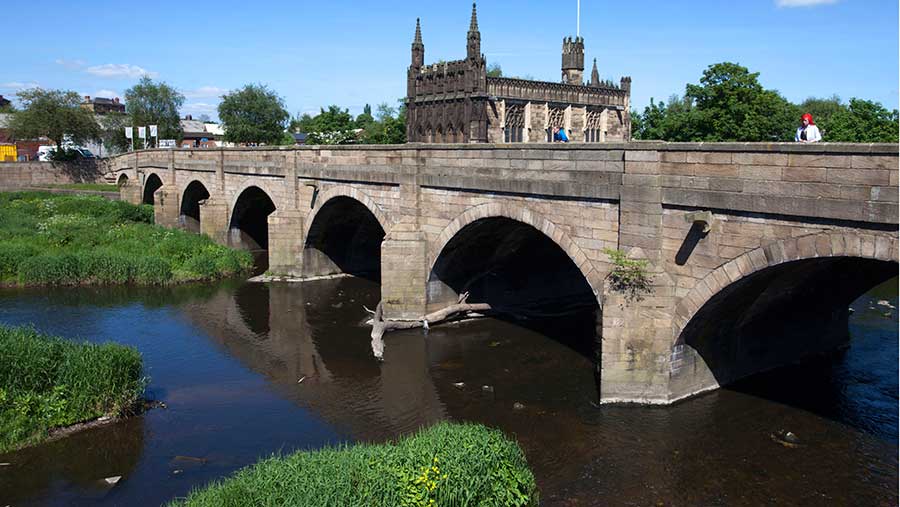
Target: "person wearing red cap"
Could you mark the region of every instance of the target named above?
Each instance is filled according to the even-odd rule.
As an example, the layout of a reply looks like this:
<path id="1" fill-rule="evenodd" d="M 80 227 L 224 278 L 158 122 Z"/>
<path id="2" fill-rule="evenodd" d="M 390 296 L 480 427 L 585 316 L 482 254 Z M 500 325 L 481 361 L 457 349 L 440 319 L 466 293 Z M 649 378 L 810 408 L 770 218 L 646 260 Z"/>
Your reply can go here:
<path id="1" fill-rule="evenodd" d="M 817 142 L 822 140 L 821 134 L 818 128 L 814 123 L 812 115 L 808 113 L 804 113 L 801 118 L 801 125 L 797 130 L 795 137 L 795 141 L 800 142 Z"/>

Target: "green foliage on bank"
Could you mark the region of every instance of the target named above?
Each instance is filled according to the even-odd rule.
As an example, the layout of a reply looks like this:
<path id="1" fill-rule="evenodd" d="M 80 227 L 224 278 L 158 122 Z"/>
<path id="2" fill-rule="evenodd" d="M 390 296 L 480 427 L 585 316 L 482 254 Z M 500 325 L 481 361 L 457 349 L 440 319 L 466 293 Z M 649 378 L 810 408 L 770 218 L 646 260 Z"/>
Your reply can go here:
<path id="1" fill-rule="evenodd" d="M 202 507 L 207 506 L 223 507 L 253 505 L 379 506 L 392 507 L 415 506 L 538 506 L 538 492 L 534 478 L 518 445 L 498 431 L 474 424 L 440 423 L 416 434 L 388 444 L 359 444 L 272 457 L 240 471 L 232 477 L 212 484 L 170 504 L 174 506 Z"/>
<path id="2" fill-rule="evenodd" d="M 0 453 L 39 442 L 47 438 L 51 429 L 70 425 L 104 416 L 121 416 L 133 410 L 142 395 L 145 381 L 142 375 L 142 358 L 135 349 L 115 344 L 76 343 L 39 333 L 29 328 L 0 326 Z"/>
<path id="3" fill-rule="evenodd" d="M 730 141 L 753 142 L 793 141 L 803 113 L 811 113 L 823 136 L 823 142 L 878 142 L 897 143 L 900 124 L 897 110 L 888 110 L 880 103 L 854 98 L 845 104 L 837 96 L 826 99 L 810 98 L 799 104 L 792 104 L 776 90 L 766 89 L 759 81 L 760 74 L 736 63 L 724 62 L 711 65 L 704 71 L 697 84 L 687 84 L 683 95 L 673 95 L 665 102 L 652 100 L 643 112 L 632 111 L 632 135 L 634 139 L 685 142 L 691 141 L 720 142 Z"/>
<path id="4" fill-rule="evenodd" d="M 60 195 L 35 192 L 0 193 L 0 282 L 7 284 L 38 285 L 116 284 L 126 283 L 157 284 L 213 279 L 236 274 L 249 269 L 253 263 L 249 253 L 235 250 L 215 244 L 208 237 L 153 225 L 153 211 L 151 206 L 138 206 L 120 201 L 111 201 L 98 196 Z"/>

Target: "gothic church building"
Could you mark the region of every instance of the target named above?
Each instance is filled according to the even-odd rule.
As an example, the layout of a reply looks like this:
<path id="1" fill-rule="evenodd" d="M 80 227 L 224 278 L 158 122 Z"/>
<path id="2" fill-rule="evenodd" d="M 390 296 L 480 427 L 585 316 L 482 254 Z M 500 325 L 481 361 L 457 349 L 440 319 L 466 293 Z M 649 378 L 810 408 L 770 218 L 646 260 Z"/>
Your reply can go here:
<path id="1" fill-rule="evenodd" d="M 631 77 L 622 77 L 619 84 L 600 80 L 595 58 L 589 84 L 584 84 L 584 42 L 582 37 L 564 38 L 562 49 L 562 81 L 558 83 L 501 77 L 488 77 L 485 57 L 481 52 L 481 40 L 474 3 L 467 38 L 466 59 L 425 65 L 420 23 L 417 19 L 407 83 L 407 137 L 409 142 L 436 143 L 495 143 L 546 142 L 551 140 L 553 127 L 564 128 L 571 142 L 606 142 L 631 140 L 630 99 Z"/>

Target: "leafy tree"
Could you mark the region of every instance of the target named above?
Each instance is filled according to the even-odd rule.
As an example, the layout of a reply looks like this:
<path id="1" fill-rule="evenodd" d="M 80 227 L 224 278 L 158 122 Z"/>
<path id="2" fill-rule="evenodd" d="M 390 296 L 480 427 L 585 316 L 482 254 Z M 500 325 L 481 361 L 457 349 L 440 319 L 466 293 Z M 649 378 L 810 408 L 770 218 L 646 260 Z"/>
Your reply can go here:
<path id="1" fill-rule="evenodd" d="M 100 138 L 104 146 L 108 151 L 107 155 L 111 155 L 128 151 L 131 146 L 131 141 L 125 137 L 124 131 L 125 127 L 132 126 L 132 120 L 127 114 L 119 113 L 111 113 L 96 117 L 100 127 Z"/>
<path id="2" fill-rule="evenodd" d="M 355 123 L 357 128 L 365 129 L 375 122 L 375 119 L 372 115 L 372 110 L 370 105 L 366 104 L 361 114 L 356 117 Z"/>
<path id="3" fill-rule="evenodd" d="M 223 124 L 225 131 L 225 141 L 240 143 L 254 143 L 277 144 L 282 141 L 289 117 L 289 113 L 285 110 L 283 100 L 273 91 L 262 85 L 248 84 L 241 89 L 226 94 L 218 107 L 219 117 Z"/>
<path id="4" fill-rule="evenodd" d="M 900 126 L 898 119 L 898 110 L 889 111 L 880 103 L 856 98 L 852 98 L 848 106 L 834 113 L 828 120 L 825 140 L 835 142 L 859 142 L 863 143 L 880 142 L 897 143 Z"/>
<path id="5" fill-rule="evenodd" d="M 487 77 L 502 77 L 503 75 L 502 69 L 500 65 L 496 63 L 491 63 L 487 68 Z"/>
<path id="6" fill-rule="evenodd" d="M 17 96 L 22 106 L 21 110 L 13 113 L 10 126 L 14 136 L 21 139 L 32 139 L 46 136 L 56 144 L 58 154 L 64 154 L 63 145 L 66 141 L 78 144 L 99 139 L 100 129 L 91 112 L 81 106 L 81 96 L 73 91 L 45 90 L 38 87 L 17 92 Z"/>
<path id="7" fill-rule="evenodd" d="M 321 107 L 319 114 L 314 117 L 306 114 L 291 122 L 291 129 L 296 132 L 303 132 L 308 133 L 307 144 L 347 144 L 355 141 L 356 135 L 354 131 L 357 127 L 357 123 L 347 109 L 342 109 L 336 105 L 330 105 L 327 110 Z"/>
<path id="8" fill-rule="evenodd" d="M 134 126 L 158 125 L 159 139 L 172 139 L 181 140 L 183 135 L 180 125 L 179 110 L 184 102 L 184 96 L 175 89 L 164 82 L 155 83 L 149 76 L 143 76 L 138 83 L 125 91 L 126 108 Z"/>

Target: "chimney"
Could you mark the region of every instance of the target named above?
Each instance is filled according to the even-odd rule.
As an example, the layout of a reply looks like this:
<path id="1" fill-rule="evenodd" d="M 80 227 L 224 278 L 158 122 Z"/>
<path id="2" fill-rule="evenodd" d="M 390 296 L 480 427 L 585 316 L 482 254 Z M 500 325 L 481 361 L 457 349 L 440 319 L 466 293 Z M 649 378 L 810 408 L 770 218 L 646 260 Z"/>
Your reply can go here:
<path id="1" fill-rule="evenodd" d="M 91 101 L 91 97 L 86 95 L 85 97 L 84 95 L 85 102 L 88 103 Z"/>
<path id="2" fill-rule="evenodd" d="M 113 99 L 114 103 L 119 104 L 120 100 L 119 97 L 116 97 Z"/>
<path id="3" fill-rule="evenodd" d="M 186 115 L 185 120 L 191 120 L 193 119 L 191 114 L 187 114 L 189 115 Z"/>

